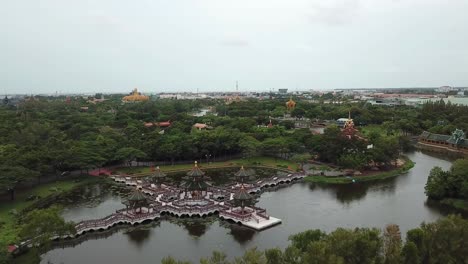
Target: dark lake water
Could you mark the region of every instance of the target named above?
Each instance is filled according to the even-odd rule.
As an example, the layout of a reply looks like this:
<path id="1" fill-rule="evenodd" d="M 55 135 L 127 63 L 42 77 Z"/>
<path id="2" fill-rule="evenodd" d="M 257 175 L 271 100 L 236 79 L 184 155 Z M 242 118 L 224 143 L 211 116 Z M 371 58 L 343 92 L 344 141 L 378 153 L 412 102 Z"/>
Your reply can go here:
<path id="1" fill-rule="evenodd" d="M 299 183 L 263 193 L 257 206 L 267 209 L 268 214 L 283 220 L 282 224 L 260 232 L 218 220 L 216 217 L 204 219 L 184 219 L 168 218 L 146 225 L 135 227 L 123 227 L 118 230 L 114 230 L 100 238 L 91 236 L 86 240 L 74 246 L 54 249 L 43 255 L 42 263 L 131 263 L 136 261 L 140 263 L 158 263 L 163 257 L 171 255 L 180 259 L 197 262 L 202 257 L 209 256 L 213 250 L 225 251 L 229 257 L 241 256 L 247 248 L 256 247 L 263 249 L 275 247 L 285 248 L 288 244 L 288 236 L 309 229 L 319 229 L 330 231 L 338 227 L 377 227 L 381 228 L 390 223 L 399 224 L 403 234 L 409 229 L 416 227 L 423 221 L 430 222 L 448 213 L 447 209 L 430 207 L 426 203 L 424 188 L 429 172 L 434 165 L 447 169 L 452 165 L 450 160 L 418 152 L 407 154 L 417 164 L 409 173 L 384 182 L 367 184 L 357 184 L 345 186 L 321 186 L 309 183 Z M 104 188 L 95 185 L 79 193 L 81 197 L 78 202 L 70 200 L 63 215 L 68 220 L 76 221 L 103 217 L 122 207 L 121 200 L 122 193 L 114 187 Z"/>

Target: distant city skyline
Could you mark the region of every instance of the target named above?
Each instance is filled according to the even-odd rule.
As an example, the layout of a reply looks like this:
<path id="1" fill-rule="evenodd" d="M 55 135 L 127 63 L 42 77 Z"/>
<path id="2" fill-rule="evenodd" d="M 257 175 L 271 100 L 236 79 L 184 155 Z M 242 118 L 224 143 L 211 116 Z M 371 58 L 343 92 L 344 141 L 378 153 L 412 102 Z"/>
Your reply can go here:
<path id="1" fill-rule="evenodd" d="M 128 93 L 137 86 L 143 93 L 174 92 L 203 92 L 235 91 L 236 81 L 239 81 L 239 91 L 267 91 L 271 89 L 286 88 L 290 91 L 373 88 L 468 86 L 468 29 L 468 0 L 379 0 L 303 0 L 291 1 L 269 0 L 247 0 L 229 1 L 219 0 L 129 1 L 117 0 L 71 1 L 44 0 L 40 1 L 5 1 L 0 12 L 0 94 L 104 93 Z"/>

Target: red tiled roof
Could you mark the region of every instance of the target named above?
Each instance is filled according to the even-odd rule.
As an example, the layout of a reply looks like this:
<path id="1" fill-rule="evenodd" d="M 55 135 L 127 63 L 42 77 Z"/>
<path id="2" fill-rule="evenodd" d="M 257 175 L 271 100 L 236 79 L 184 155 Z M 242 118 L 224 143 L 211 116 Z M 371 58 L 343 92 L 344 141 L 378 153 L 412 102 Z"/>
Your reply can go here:
<path id="1" fill-rule="evenodd" d="M 8 245 L 7 249 L 9 253 L 10 253 L 14 252 L 17 248 L 17 246 L 15 245 Z"/>
<path id="2" fill-rule="evenodd" d="M 171 125 L 171 122 L 169 121 L 165 121 L 167 122 L 161 122 L 157 123 L 158 126 L 163 127 L 167 127 Z"/>

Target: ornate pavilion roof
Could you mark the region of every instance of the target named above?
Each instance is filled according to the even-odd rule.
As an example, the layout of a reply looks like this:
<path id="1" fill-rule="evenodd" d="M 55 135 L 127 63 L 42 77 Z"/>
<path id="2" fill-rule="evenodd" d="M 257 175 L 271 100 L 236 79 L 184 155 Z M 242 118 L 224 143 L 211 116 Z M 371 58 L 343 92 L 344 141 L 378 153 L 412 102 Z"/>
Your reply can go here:
<path id="1" fill-rule="evenodd" d="M 247 190 L 243 187 L 245 186 L 241 186 L 241 187 L 234 195 L 234 200 L 252 200 L 253 198 L 253 196 L 249 194 Z"/>
<path id="2" fill-rule="evenodd" d="M 182 186 L 188 190 L 190 191 L 199 190 L 206 190 L 210 185 L 204 181 L 202 180 L 190 180 L 188 181 L 183 183 Z"/>
<path id="3" fill-rule="evenodd" d="M 190 170 L 187 174 L 187 176 L 194 177 L 202 177 L 205 173 L 203 171 L 202 172 L 198 166 L 197 161 L 195 161 L 194 166 L 191 171 Z"/>
<path id="4" fill-rule="evenodd" d="M 240 170 L 237 172 L 235 174 L 236 177 L 248 177 L 250 176 L 244 168 L 244 166 L 241 166 Z"/>
<path id="5" fill-rule="evenodd" d="M 465 141 L 465 134 L 462 130 L 458 129 L 456 129 L 452 134 L 450 137 L 447 141 L 448 143 L 458 145 L 462 145 Z"/>
<path id="6" fill-rule="evenodd" d="M 129 201 L 142 201 L 147 200 L 147 198 L 145 194 L 138 189 L 137 189 L 126 199 Z"/>
<path id="7" fill-rule="evenodd" d="M 166 174 L 161 171 L 159 166 L 157 166 L 155 170 L 151 175 L 151 177 L 156 178 L 163 178 L 167 176 Z"/>

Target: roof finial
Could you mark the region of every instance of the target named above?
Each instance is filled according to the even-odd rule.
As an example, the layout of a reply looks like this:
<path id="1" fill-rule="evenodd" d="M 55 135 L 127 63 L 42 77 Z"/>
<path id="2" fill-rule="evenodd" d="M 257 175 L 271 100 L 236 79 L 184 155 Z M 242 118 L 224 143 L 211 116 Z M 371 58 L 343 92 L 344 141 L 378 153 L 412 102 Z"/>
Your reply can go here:
<path id="1" fill-rule="evenodd" d="M 349 112 L 348 119 L 351 119 L 350 109 Z"/>
<path id="2" fill-rule="evenodd" d="M 195 167 L 198 167 L 198 164 L 197 163 L 199 162 L 195 161 L 194 164 Z"/>

